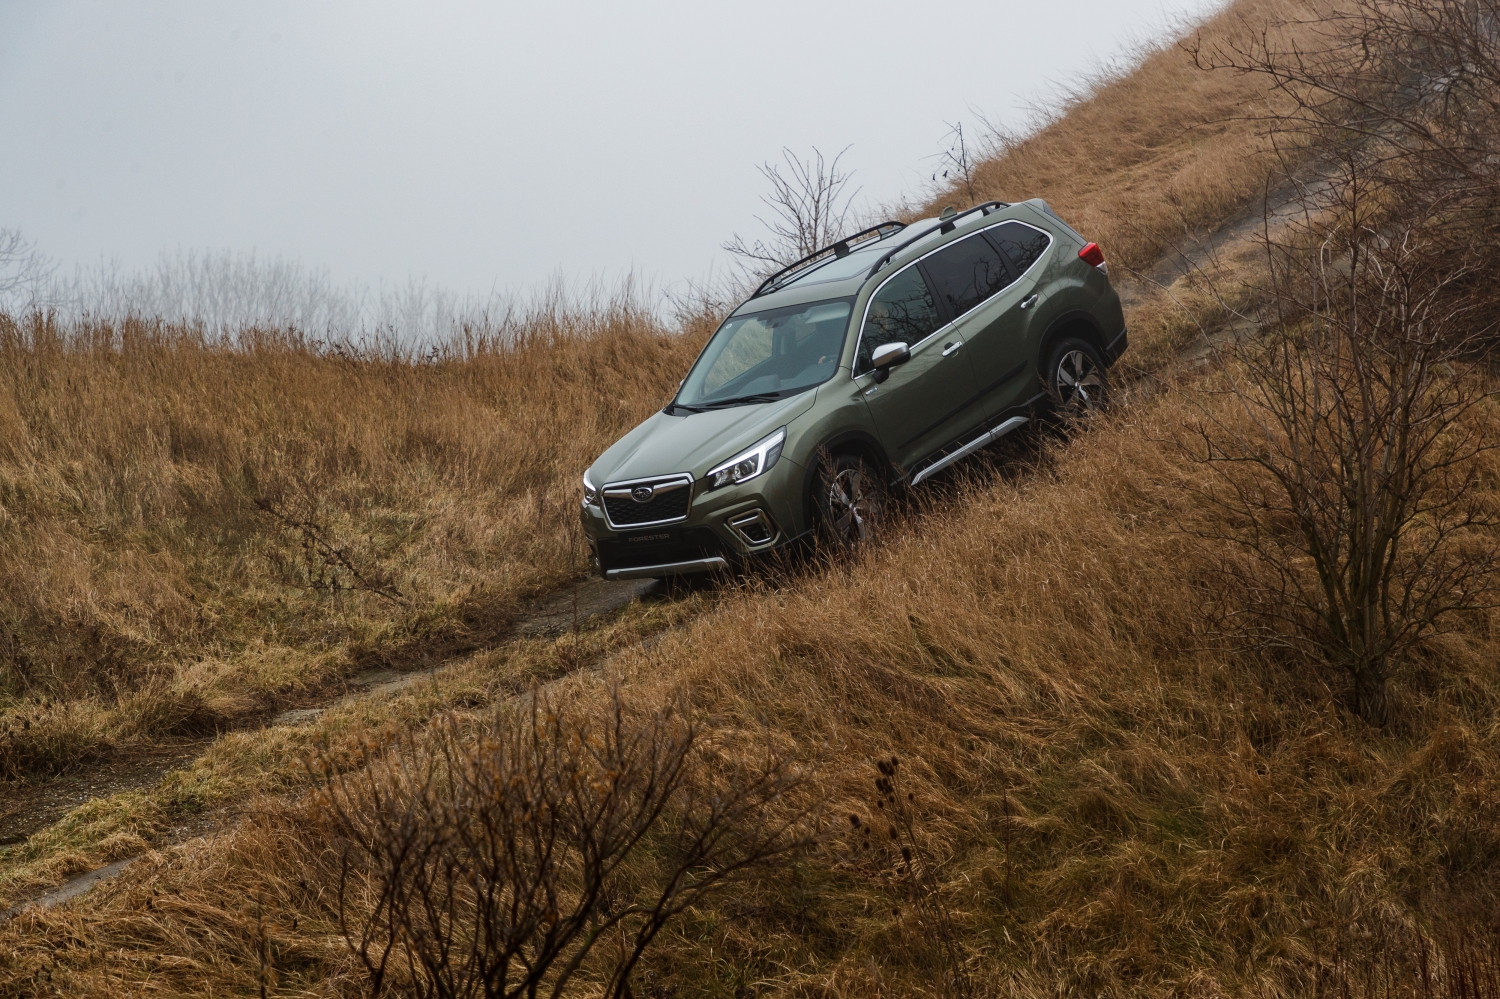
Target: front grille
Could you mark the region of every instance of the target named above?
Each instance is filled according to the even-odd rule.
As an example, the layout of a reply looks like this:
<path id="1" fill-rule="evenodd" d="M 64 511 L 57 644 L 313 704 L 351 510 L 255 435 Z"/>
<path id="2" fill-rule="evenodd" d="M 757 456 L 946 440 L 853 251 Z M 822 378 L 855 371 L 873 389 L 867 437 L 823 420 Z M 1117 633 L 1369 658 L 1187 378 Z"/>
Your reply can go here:
<path id="1" fill-rule="evenodd" d="M 726 555 L 724 547 L 712 529 L 701 527 L 679 528 L 658 532 L 653 531 L 616 539 L 602 539 L 597 542 L 597 550 L 601 568 L 605 570 L 669 564 Z"/>
<path id="2" fill-rule="evenodd" d="M 686 519 L 692 495 L 691 478 L 675 477 L 670 479 L 635 482 L 625 485 L 608 485 L 603 491 L 603 501 L 609 523 L 615 528 L 666 523 Z M 631 493 L 644 487 L 652 489 L 651 498 L 644 502 L 638 501 Z"/>

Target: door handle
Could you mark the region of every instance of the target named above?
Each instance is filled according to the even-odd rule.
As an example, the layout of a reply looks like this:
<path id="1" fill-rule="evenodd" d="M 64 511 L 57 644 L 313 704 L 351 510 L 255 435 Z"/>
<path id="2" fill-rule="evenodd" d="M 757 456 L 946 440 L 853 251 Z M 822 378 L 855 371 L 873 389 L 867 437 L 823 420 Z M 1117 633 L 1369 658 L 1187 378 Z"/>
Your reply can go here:
<path id="1" fill-rule="evenodd" d="M 954 353 L 963 346 L 963 341 L 954 341 L 944 345 L 941 356 L 946 357 Z"/>
<path id="2" fill-rule="evenodd" d="M 1035 305 L 1039 297 L 1038 293 L 1033 293 L 1022 300 L 1019 306 L 1022 309 L 1028 309 Z"/>

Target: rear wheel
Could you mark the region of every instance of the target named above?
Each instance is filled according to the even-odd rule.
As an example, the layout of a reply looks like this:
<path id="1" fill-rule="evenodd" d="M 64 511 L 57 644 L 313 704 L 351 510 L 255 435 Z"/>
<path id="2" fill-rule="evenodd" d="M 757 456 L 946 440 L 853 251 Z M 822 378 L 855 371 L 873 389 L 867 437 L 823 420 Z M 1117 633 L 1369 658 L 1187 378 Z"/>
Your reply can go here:
<path id="1" fill-rule="evenodd" d="M 852 549 L 863 545 L 876 535 L 885 511 L 886 493 L 884 481 L 873 464 L 857 454 L 839 454 L 825 462 L 817 484 L 815 497 L 820 533 L 823 539 L 841 548 Z"/>
<path id="2" fill-rule="evenodd" d="M 1046 367 L 1047 389 L 1055 408 L 1063 415 L 1073 417 L 1088 416 L 1102 409 L 1107 402 L 1108 388 L 1106 369 L 1102 358 L 1096 348 L 1081 338 L 1066 338 L 1053 347 Z"/>

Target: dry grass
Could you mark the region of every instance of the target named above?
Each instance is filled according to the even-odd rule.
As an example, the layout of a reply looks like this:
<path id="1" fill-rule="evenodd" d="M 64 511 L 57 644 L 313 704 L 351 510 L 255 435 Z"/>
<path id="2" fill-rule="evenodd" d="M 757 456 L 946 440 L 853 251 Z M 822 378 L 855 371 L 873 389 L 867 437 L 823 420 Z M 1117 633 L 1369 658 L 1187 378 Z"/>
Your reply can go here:
<path id="1" fill-rule="evenodd" d="M 1042 198 L 1080 232 L 1101 244 L 1127 306 L 1132 348 L 1123 363 L 1135 373 L 1156 371 L 1201 334 L 1203 326 L 1227 320 L 1222 303 L 1236 303 L 1258 278 L 1255 254 L 1213 253 L 1225 227 L 1257 213 L 1277 171 L 1296 164 L 1302 152 L 1284 137 L 1277 150 L 1257 117 L 1280 107 L 1266 79 L 1226 72 L 1204 72 L 1196 67 L 1188 45 L 1211 47 L 1292 18 L 1303 10 L 1290 0 L 1239 0 L 1202 24 L 1141 53 L 1141 59 L 1126 71 L 1085 81 L 1070 98 L 1038 110 L 1044 126 L 1018 137 L 993 136 L 994 152 L 972 171 L 972 201 Z M 970 202 L 970 187 L 961 181 L 937 192 L 915 215 L 934 214 L 942 205 Z M 1179 279 L 1184 254 L 1209 263 L 1215 288 L 1204 288 L 1204 273 Z M 1272 29 L 1272 37 L 1306 38 L 1308 29 L 1282 26 Z"/>
<path id="2" fill-rule="evenodd" d="M 1500 699 L 1488 616 L 1435 644 L 1395 691 L 1399 722 L 1379 733 L 1340 713 L 1319 676 L 1221 648 L 1203 625 L 1212 555 L 1188 544 L 1181 526 L 1204 514 L 1185 488 L 1190 473 L 1167 438 L 1199 405 L 1174 394 L 1069 443 L 1032 475 L 1010 483 L 975 481 L 945 509 L 945 532 L 916 523 L 856 565 L 830 568 L 787 588 L 746 589 L 650 647 L 626 646 L 609 671 L 644 703 L 683 687 L 724 732 L 767 726 L 825 754 L 819 797 L 882 831 L 874 761 L 898 754 L 922 863 L 930 865 L 978 993 L 1310 994 L 1319 962 L 1373 960 L 1376 937 L 1490 918 L 1500 887 L 1500 735 L 1493 722 Z M 335 995 L 355 983 L 343 954 L 328 942 L 329 871 L 304 806 L 271 803 L 222 842 L 155 856 L 126 876 L 126 886 L 75 911 L 48 913 L 0 930 L 0 952 L 15 948 L 0 980 L 17 990 L 51 960 L 68 994 L 87 995 L 119 987 L 173 994 L 246 987 L 261 971 L 242 936 L 263 917 L 280 927 L 274 968 L 283 989 Z M 660 987 L 727 995 L 740 988 L 813 995 L 931 994 L 942 964 L 921 914 L 851 832 L 820 855 L 690 916 L 651 969 Z M 574 697 L 607 698 L 606 678 L 582 673 L 569 682 Z M 1415 982 L 1415 967 L 1395 962 L 1397 981 Z"/>
<path id="3" fill-rule="evenodd" d="M 220 735 L 196 760 L 147 789 L 108 794 L 70 812 L 63 820 L 0 853 L 0 910 L 71 876 L 141 852 L 149 845 L 218 823 L 230 825 L 257 808 L 256 798 L 296 791 L 308 785 L 307 756 L 321 750 L 337 760 L 356 759 L 368 746 L 382 744 L 448 710 L 469 710 L 504 700 L 573 671 L 589 668 L 699 613 L 714 595 L 696 594 L 679 600 L 634 605 L 618 617 L 557 637 L 525 640 L 457 659 L 450 667 L 398 692 L 370 695 L 335 704 L 309 724 L 252 729 Z"/>
<path id="4" fill-rule="evenodd" d="M 606 702 L 613 683 L 647 707 L 686 692 L 713 730 L 769 732 L 822 758 L 817 795 L 853 822 L 820 853 L 685 916 L 638 984 L 645 995 L 926 995 L 963 987 L 982 995 L 1214 995 L 1423 994 L 1419 939 L 1464 937 L 1428 962 L 1442 995 L 1453 954 L 1494 977 L 1494 913 L 1500 898 L 1500 695 L 1494 613 L 1468 614 L 1393 685 L 1393 723 L 1377 732 L 1342 713 L 1327 674 L 1227 645 L 1209 625 L 1219 553 L 1192 543 L 1186 528 L 1213 511 L 1192 490 L 1207 483 L 1170 440 L 1213 394 L 1163 375 L 1164 391 L 1045 449 L 1034 467 L 954 485 L 859 562 L 756 581 L 680 612 L 649 648 L 638 620 L 604 630 L 584 657 L 568 639 L 466 657 L 424 689 L 330 713 L 311 729 L 235 734 L 153 794 L 79 813 L 8 857 L 7 891 L 154 841 L 168 822 L 223 801 L 249 802 L 218 835 L 146 855 L 115 884 L 71 905 L 0 926 L 0 995 L 357 995 L 360 978 L 336 929 L 331 867 L 297 761 L 316 744 L 350 759 L 449 710 L 474 724 L 527 680 L 550 680 L 583 704 Z M 13 668 L 16 685 L 51 683 L 77 724 L 32 726 L 73 740 L 52 756 L 196 722 L 137 722 L 128 695 L 181 706 L 149 717 L 217 717 L 287 697 L 368 657 L 449 654 L 525 594 L 578 571 L 566 528 L 578 468 L 668 392 L 703 329 L 675 339 L 638 317 L 606 313 L 500 353 L 434 366 L 346 360 L 282 346 L 230 351 L 159 333 L 109 349 L 13 331 L 0 357 L 14 390 L 0 399 L 0 558 L 13 559 L 0 598 L 47 669 Z M 1164 49 L 980 171 L 985 196 L 1043 196 L 1131 269 L 1148 271 L 1173 227 L 1193 239 L 1222 226 L 1251 203 L 1267 175 L 1266 149 L 1249 125 L 1203 125 L 1263 96 L 1246 77 L 1198 76 L 1181 49 Z M 282 532 L 253 505 L 257 497 L 304 505 L 354 563 L 399 591 L 401 603 L 365 592 L 309 591 L 298 531 Z M 1199 329 L 1137 286 L 1130 317 L 1140 367 L 1153 369 Z M 898 755 L 913 860 L 864 842 L 887 827 L 875 762 Z M 1270 8 L 1243 2 L 1204 29 L 1222 33 Z"/>
<path id="5" fill-rule="evenodd" d="M 227 347 L 187 331 L 146 324 L 64 331 L 37 319 L 21 325 L 0 317 L 0 779 L 42 775 L 139 739 L 213 729 L 317 691 L 360 665 L 415 666 L 491 638 L 525 596 L 554 587 L 585 569 L 574 509 L 579 468 L 663 401 L 696 348 L 698 335 L 670 335 L 637 307 L 625 301 L 592 313 L 561 310 L 533 318 L 512 348 L 428 363 L 331 353 L 283 336 Z"/>
<path id="6" fill-rule="evenodd" d="M 251 331 L 232 345 L 157 324 L 63 330 L 48 322 L 0 319 L 0 780 L 44 776 L 145 740 L 213 731 L 314 695 L 361 665 L 414 665 L 485 644 L 524 598 L 579 573 L 583 562 L 571 512 L 578 469 L 664 399 L 706 333 L 707 317 L 690 320 L 679 337 L 626 298 L 591 310 L 550 303 L 517 326 L 515 347 L 461 351 L 432 363 L 330 350 L 295 333 Z M 1248 123 L 1223 121 L 1264 96 L 1262 83 L 1247 77 L 1199 72 L 1183 49 L 1170 45 L 1058 111 L 1051 124 L 978 167 L 980 196 L 1043 196 L 1106 246 L 1118 269 L 1148 266 L 1172 233 L 1190 241 L 1242 209 L 1266 177 L 1265 143 Z M 1233 287 L 1160 289 L 1126 278 L 1135 368 L 1152 371 L 1223 313 L 1214 296 L 1234 298 Z M 1204 26 L 1210 41 L 1275 8 L 1256 0 Z M 1249 279 L 1240 260 L 1224 282 Z"/>

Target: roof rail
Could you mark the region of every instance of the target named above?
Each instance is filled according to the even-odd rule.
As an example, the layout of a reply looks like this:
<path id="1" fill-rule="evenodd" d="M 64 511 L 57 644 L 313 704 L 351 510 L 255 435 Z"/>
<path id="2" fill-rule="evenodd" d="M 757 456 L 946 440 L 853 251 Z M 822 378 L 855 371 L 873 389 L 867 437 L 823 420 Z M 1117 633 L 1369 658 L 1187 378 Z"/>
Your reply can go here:
<path id="1" fill-rule="evenodd" d="M 818 250 L 782 269 L 769 277 L 759 286 L 751 297 L 753 298 L 777 289 L 786 283 L 782 278 L 805 269 L 811 264 L 819 261 L 831 252 L 840 258 L 848 254 L 855 244 L 866 242 L 873 237 L 879 239 L 896 233 L 907 227 L 899 221 L 889 220 L 868 228 Z"/>
<path id="2" fill-rule="evenodd" d="M 940 216 L 942 224 L 937 228 L 944 233 L 951 232 L 959 220 L 977 211 L 987 216 L 991 211 L 1011 207 L 1007 202 L 989 201 L 955 214 L 944 217 Z M 867 274 L 867 279 L 875 274 L 892 259 L 895 255 L 931 233 L 933 229 L 929 228 L 887 251 L 875 264 Z"/>

